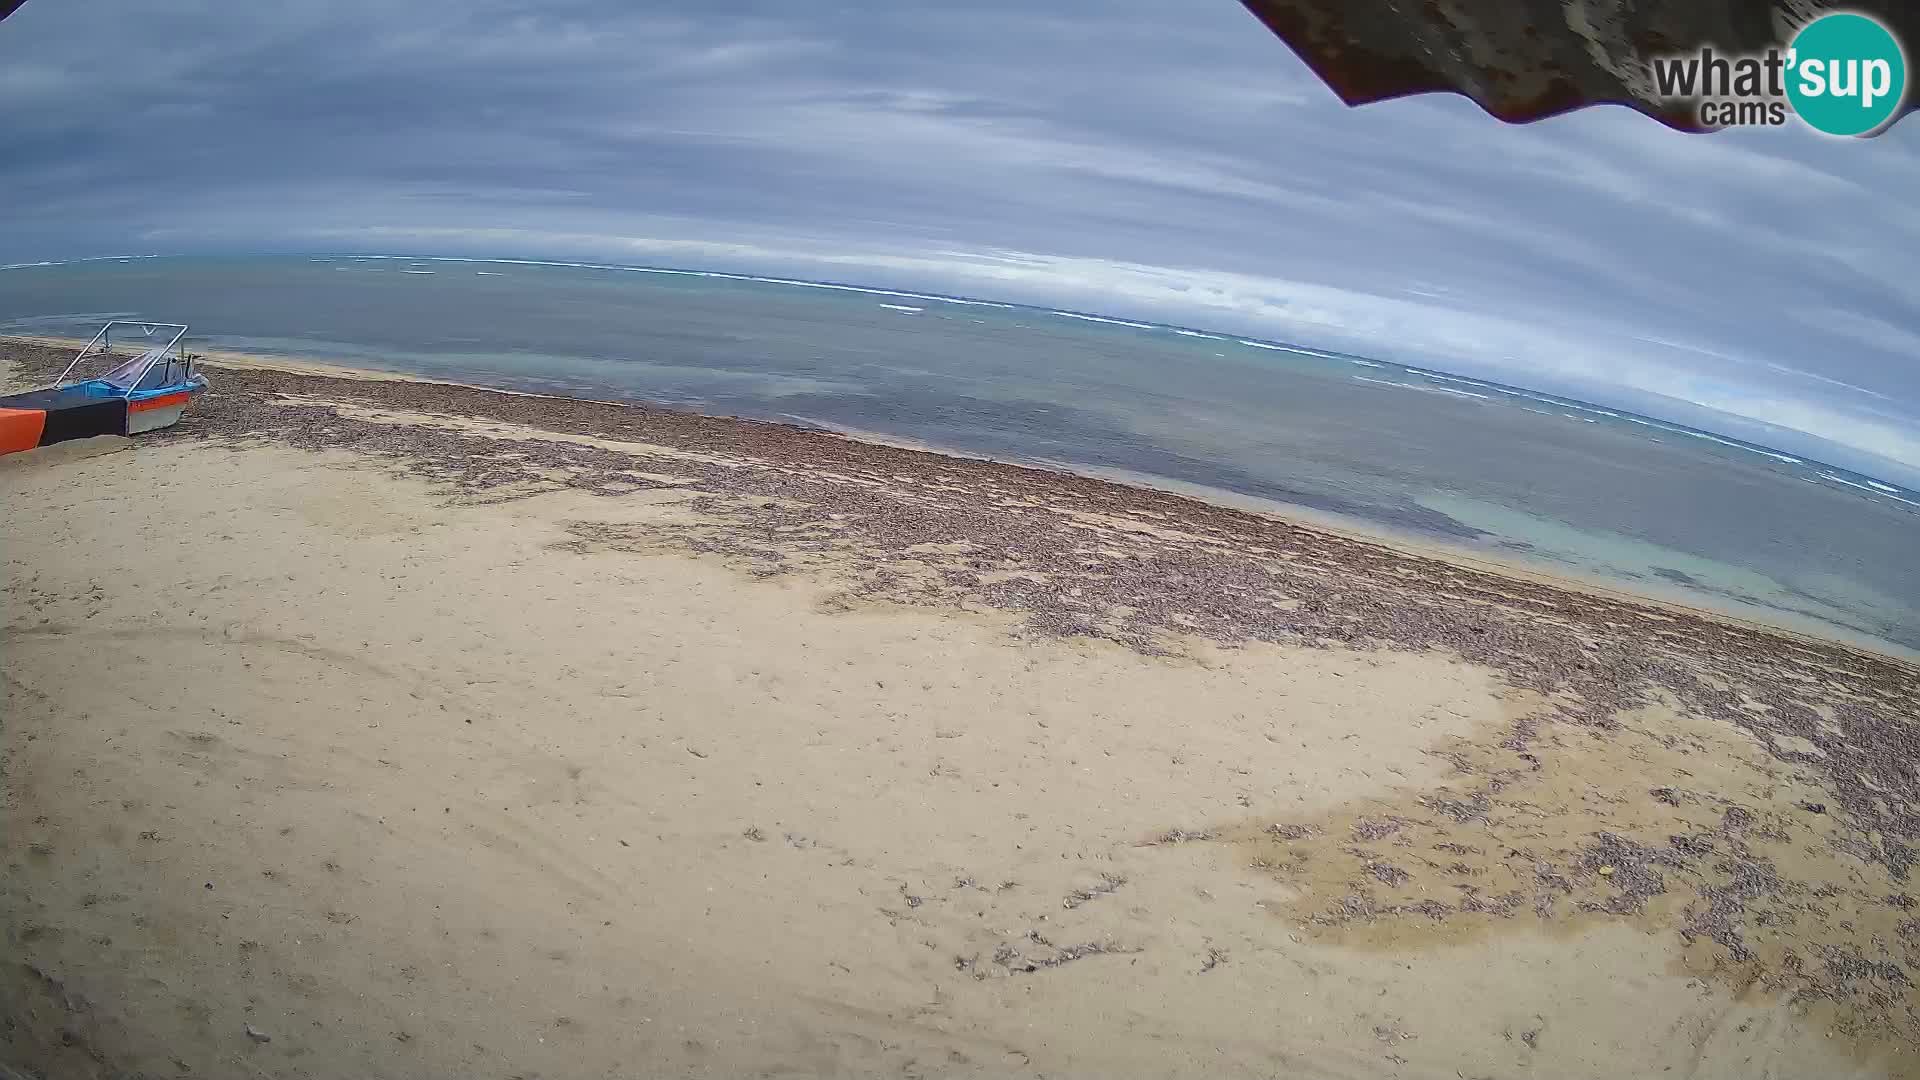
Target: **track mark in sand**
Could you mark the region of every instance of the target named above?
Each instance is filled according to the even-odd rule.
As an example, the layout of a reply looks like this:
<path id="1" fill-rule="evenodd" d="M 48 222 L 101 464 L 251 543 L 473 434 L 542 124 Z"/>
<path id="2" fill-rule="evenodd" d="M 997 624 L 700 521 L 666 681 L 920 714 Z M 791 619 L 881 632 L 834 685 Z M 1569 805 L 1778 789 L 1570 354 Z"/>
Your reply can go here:
<path id="1" fill-rule="evenodd" d="M 359 678 L 371 678 L 401 685 L 412 698 L 436 701 L 442 710 L 459 709 L 465 714 L 490 718 L 488 711 L 454 694 L 435 689 L 428 681 L 396 671 L 355 654 L 309 641 L 230 626 L 221 631 L 203 626 L 125 626 L 110 628 L 78 626 L 60 623 L 47 623 L 36 626 L 0 628 L 0 642 L 69 639 L 84 641 L 159 641 L 171 644 L 189 644 L 203 648 L 257 648 L 305 659 Z"/>
<path id="2" fill-rule="evenodd" d="M 399 678 L 395 673 L 353 654 L 292 638 L 232 628 L 223 632 L 197 626 L 124 626 L 112 628 L 90 628 L 49 622 L 40 626 L 0 629 L 0 641 L 15 638 L 77 638 L 89 640 L 145 640 L 190 641 L 209 646 L 234 645 L 262 647 L 319 661 L 362 674 L 388 679 Z"/>
<path id="3" fill-rule="evenodd" d="M 552 847 L 534 830 L 503 814 L 491 814 L 486 821 L 468 820 L 462 826 L 481 846 L 551 882 L 562 884 L 566 890 L 597 902 L 606 902 L 622 894 L 624 886 L 610 874 L 584 859 L 555 854 Z"/>

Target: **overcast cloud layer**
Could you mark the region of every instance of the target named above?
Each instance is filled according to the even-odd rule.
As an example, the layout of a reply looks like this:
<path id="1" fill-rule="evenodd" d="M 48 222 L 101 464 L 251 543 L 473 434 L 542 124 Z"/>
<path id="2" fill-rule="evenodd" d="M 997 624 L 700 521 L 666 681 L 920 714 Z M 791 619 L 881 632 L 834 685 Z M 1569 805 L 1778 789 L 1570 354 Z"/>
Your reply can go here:
<path id="1" fill-rule="evenodd" d="M 1458 97 L 1426 97 L 1348 110 L 1232 0 L 909 0 L 840 4 L 594 0 L 332 0 L 325 2 L 33 0 L 0 26 L 0 263 L 137 252 L 320 250 L 574 258 L 775 273 L 1073 306 L 1382 355 L 1634 406 L 1662 395 L 1828 438 L 1879 458 L 1881 474 L 1920 483 L 1920 206 L 1920 118 L 1871 141 L 1830 140 L 1801 129 L 1684 137 L 1621 109 L 1596 109 L 1522 128 L 1501 126 Z"/>

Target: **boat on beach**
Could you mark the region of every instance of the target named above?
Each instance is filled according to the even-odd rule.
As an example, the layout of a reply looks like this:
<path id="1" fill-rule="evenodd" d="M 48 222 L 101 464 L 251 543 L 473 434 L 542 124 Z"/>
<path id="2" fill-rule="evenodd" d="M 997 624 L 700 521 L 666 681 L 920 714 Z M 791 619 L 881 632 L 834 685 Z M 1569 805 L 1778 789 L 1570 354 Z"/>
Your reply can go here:
<path id="1" fill-rule="evenodd" d="M 114 319 L 102 327 L 49 387 L 0 396 L 0 455 L 71 440 L 103 435 L 129 436 L 174 425 L 209 384 L 181 345 L 188 326 Z M 160 342 L 131 353 L 115 352 L 112 336 L 119 327 L 123 341 Z M 103 373 L 75 377 L 77 372 L 109 365 Z"/>

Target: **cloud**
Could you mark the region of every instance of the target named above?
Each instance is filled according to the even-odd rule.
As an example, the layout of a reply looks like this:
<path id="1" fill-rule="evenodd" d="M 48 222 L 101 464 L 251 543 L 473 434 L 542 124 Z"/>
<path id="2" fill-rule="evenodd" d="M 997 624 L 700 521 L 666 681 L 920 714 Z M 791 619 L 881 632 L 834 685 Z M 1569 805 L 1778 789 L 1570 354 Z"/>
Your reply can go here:
<path id="1" fill-rule="evenodd" d="M 1792 313 L 1801 322 L 1851 340 L 1867 347 L 1903 357 L 1920 357 L 1920 334 L 1877 317 L 1841 308 L 1799 308 Z"/>

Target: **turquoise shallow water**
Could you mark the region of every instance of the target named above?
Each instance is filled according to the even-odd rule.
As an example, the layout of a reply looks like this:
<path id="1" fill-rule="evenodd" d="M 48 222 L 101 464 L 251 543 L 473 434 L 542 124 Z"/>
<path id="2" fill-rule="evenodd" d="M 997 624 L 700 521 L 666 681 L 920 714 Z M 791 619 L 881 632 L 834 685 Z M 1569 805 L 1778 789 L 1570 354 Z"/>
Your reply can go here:
<path id="1" fill-rule="evenodd" d="M 1386 362 L 1218 335 L 1003 304 L 711 275 L 504 262 L 280 256 L 104 261 L 0 270 L 0 333 L 86 333 L 108 316 L 189 321 L 200 347 L 320 358 L 514 389 L 667 403 L 709 412 L 791 420 L 1016 461 L 1062 465 L 1279 508 L 1536 565 L 1642 592 L 1904 651 L 1920 650 L 1920 494 L 1831 466 L 1619 410 Z"/>

